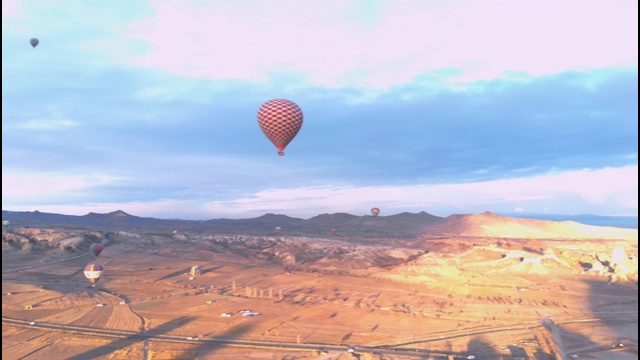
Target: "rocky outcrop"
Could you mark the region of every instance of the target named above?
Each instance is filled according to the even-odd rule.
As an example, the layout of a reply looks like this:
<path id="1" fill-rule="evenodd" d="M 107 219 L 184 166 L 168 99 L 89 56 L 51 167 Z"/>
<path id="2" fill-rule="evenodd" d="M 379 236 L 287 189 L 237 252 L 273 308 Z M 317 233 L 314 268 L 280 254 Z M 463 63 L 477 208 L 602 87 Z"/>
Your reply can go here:
<path id="1" fill-rule="evenodd" d="M 615 274 L 617 278 L 630 280 L 638 277 L 638 263 L 627 256 L 626 252 L 622 246 L 617 246 L 613 251 L 611 257 L 610 263 L 609 265 Z"/>

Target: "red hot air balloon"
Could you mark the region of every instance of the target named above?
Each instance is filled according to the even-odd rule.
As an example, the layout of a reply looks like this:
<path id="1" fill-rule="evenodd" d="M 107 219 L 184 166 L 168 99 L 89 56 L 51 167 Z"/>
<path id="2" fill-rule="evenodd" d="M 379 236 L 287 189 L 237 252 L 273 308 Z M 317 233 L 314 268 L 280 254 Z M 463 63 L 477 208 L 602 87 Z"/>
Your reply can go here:
<path id="1" fill-rule="evenodd" d="M 95 284 L 99 280 L 102 275 L 104 271 L 104 269 L 102 265 L 96 264 L 90 264 L 85 267 L 84 272 L 85 277 Z"/>
<path id="2" fill-rule="evenodd" d="M 103 249 L 103 248 L 102 244 L 98 243 L 95 243 L 91 245 L 90 249 L 93 254 L 97 257 L 101 252 Z"/>
<path id="3" fill-rule="evenodd" d="M 266 102 L 259 108 L 257 117 L 259 126 L 268 139 L 273 143 L 278 150 L 278 155 L 283 157 L 285 147 L 292 141 L 299 131 L 303 123 L 303 113 L 299 106 L 290 100 L 282 99 L 274 99 Z"/>
<path id="4" fill-rule="evenodd" d="M 334 237 L 336 234 L 337 230 L 334 228 L 331 229 L 331 233 Z"/>
<path id="5" fill-rule="evenodd" d="M 34 48 L 39 44 L 39 40 L 36 38 L 31 38 L 30 41 L 31 46 Z"/>
<path id="6" fill-rule="evenodd" d="M 377 217 L 379 215 L 380 211 L 380 209 L 376 207 L 374 207 L 370 210 L 371 212 L 371 214 L 375 217 Z"/>

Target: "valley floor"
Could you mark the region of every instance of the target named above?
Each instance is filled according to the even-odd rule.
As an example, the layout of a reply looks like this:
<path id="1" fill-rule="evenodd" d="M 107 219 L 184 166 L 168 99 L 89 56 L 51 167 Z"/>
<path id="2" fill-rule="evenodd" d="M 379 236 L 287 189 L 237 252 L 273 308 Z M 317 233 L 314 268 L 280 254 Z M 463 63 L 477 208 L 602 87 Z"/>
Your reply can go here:
<path id="1" fill-rule="evenodd" d="M 610 253 L 615 246 L 625 246 L 629 255 L 637 260 L 637 244 L 611 241 L 524 241 L 486 238 L 402 241 L 402 247 L 420 253 L 395 263 L 389 254 L 384 261 L 373 259 L 386 245 L 367 243 L 366 239 L 329 240 L 312 238 L 288 239 L 271 239 L 280 252 L 292 249 L 342 248 L 351 253 L 331 258 L 321 256 L 307 259 L 302 253 L 293 253 L 291 262 L 268 257 L 264 247 L 247 246 L 247 239 L 232 237 L 225 243 L 202 236 L 179 242 L 176 237 L 129 233 L 112 240 L 98 258 L 87 252 L 72 253 L 58 248 L 3 251 L 2 310 L 2 355 L 8 359 L 347 359 L 351 358 L 370 359 L 547 359 L 578 358 L 601 359 L 637 359 L 638 315 L 637 261 L 635 279 L 622 279 L 587 271 L 579 262 L 592 252 Z M 94 288 L 81 271 L 90 262 L 99 262 L 107 270 Z M 191 277 L 188 271 L 194 265 L 202 266 L 201 276 Z M 254 312 L 258 316 L 243 316 L 242 309 Z"/>

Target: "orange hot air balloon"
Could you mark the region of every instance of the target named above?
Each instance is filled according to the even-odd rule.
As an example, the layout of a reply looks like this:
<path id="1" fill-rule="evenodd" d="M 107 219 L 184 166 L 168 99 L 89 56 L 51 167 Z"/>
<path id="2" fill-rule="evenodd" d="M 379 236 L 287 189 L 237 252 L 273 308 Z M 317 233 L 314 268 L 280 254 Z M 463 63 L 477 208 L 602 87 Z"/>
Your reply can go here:
<path id="1" fill-rule="evenodd" d="M 278 150 L 278 155 L 283 157 L 285 147 L 290 143 L 300 130 L 303 123 L 303 113 L 299 106 L 290 100 L 282 99 L 274 99 L 266 102 L 259 108 L 257 116 L 259 126 L 268 139 L 273 143 Z"/>
<path id="2" fill-rule="evenodd" d="M 380 209 L 376 207 L 373 207 L 371 210 L 371 214 L 375 217 L 377 217 L 379 215 L 380 211 Z"/>
<path id="3" fill-rule="evenodd" d="M 30 42 L 31 46 L 34 48 L 39 44 L 39 40 L 36 38 L 31 38 L 29 42 Z"/>
<path id="4" fill-rule="evenodd" d="M 331 233 L 334 237 L 336 234 L 337 230 L 334 228 L 331 229 Z"/>

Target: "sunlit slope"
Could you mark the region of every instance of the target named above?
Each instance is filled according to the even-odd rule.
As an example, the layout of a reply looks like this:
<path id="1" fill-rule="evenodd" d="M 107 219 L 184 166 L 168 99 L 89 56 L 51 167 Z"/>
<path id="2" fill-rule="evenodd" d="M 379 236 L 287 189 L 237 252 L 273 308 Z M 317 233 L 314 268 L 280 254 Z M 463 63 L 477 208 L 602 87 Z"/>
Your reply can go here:
<path id="1" fill-rule="evenodd" d="M 445 234 L 455 236 L 471 236 L 517 238 L 534 238 L 538 239 L 549 238 L 588 239 L 613 239 L 638 240 L 638 229 L 632 229 L 586 225 L 571 221 L 556 222 L 552 221 L 532 219 L 515 218 L 493 214 L 489 212 L 479 214 L 452 215 L 446 218 L 444 222 L 426 227 L 426 234 Z"/>

